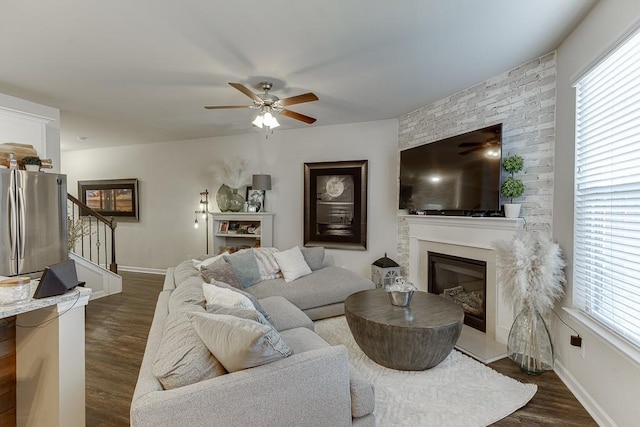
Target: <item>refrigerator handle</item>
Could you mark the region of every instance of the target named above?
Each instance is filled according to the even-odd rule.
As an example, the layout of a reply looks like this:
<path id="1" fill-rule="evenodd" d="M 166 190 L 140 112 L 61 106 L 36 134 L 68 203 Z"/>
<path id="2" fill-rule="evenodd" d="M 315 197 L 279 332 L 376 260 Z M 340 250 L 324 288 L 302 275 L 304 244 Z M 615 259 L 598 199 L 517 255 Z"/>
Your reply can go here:
<path id="1" fill-rule="evenodd" d="M 10 259 L 15 261 L 17 250 L 17 240 L 18 236 L 17 227 L 17 217 L 15 196 L 12 188 L 10 186 L 9 191 L 9 210 L 10 214 L 9 229 L 10 240 L 11 246 L 11 250 Z"/>
<path id="2" fill-rule="evenodd" d="M 20 187 L 18 190 L 18 194 L 19 198 L 18 203 L 18 208 L 20 215 L 20 234 L 19 232 L 20 240 L 20 249 L 19 247 L 20 255 L 20 259 L 24 259 L 25 255 L 25 242 L 26 238 L 25 233 L 25 224 L 26 220 L 25 207 L 24 189 Z"/>

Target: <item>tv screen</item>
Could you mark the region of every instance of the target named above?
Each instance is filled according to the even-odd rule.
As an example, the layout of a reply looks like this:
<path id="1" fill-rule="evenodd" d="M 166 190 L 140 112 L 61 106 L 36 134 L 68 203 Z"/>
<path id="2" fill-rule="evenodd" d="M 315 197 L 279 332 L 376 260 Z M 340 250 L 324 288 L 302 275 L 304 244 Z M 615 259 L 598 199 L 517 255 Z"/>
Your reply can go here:
<path id="1" fill-rule="evenodd" d="M 494 214 L 500 211 L 500 193 L 502 124 L 492 126 L 442 140 L 406 149 L 400 152 L 400 187 L 399 208 L 419 211 L 430 214 L 472 215 L 476 213 Z"/>

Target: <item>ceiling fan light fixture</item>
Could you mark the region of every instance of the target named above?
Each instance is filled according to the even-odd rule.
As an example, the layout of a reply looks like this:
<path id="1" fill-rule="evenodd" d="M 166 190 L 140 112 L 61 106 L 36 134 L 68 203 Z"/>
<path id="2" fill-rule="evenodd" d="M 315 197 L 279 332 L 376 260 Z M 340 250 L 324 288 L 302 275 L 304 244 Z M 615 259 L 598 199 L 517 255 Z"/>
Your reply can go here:
<path id="1" fill-rule="evenodd" d="M 262 113 L 258 113 L 258 114 L 255 118 L 252 123 L 252 125 L 257 127 L 259 128 L 263 128 L 263 117 Z"/>

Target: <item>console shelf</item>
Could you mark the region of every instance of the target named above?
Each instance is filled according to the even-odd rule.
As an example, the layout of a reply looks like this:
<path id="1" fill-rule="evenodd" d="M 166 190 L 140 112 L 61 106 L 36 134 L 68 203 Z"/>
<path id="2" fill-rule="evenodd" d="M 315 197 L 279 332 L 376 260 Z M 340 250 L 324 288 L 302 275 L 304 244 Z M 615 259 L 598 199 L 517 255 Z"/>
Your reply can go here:
<path id="1" fill-rule="evenodd" d="M 222 248 L 233 246 L 265 246 L 263 247 L 273 246 L 273 219 L 274 213 L 233 212 L 235 213 L 213 213 L 213 253 L 216 254 L 220 253 Z"/>

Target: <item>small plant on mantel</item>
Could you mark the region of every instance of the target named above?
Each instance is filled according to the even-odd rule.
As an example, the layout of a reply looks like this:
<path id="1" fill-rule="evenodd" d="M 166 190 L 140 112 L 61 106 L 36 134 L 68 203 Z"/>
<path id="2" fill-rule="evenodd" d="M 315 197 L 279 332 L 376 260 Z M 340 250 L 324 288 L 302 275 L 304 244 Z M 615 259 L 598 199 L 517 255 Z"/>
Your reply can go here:
<path id="1" fill-rule="evenodd" d="M 511 203 L 504 205 L 505 209 L 505 216 L 511 218 L 518 218 L 521 204 L 513 204 L 513 200 L 521 197 L 525 190 L 525 186 L 521 180 L 514 177 L 514 174 L 523 170 L 524 166 L 524 161 L 522 157 L 518 155 L 514 155 L 503 158 L 502 166 L 505 171 L 511 174 L 511 176 L 505 179 L 501 186 L 501 194 L 505 197 L 509 198 Z"/>

